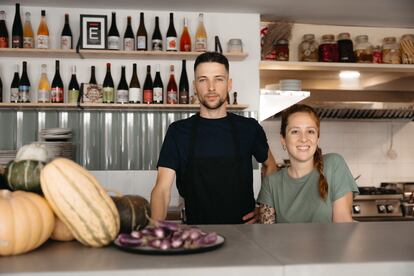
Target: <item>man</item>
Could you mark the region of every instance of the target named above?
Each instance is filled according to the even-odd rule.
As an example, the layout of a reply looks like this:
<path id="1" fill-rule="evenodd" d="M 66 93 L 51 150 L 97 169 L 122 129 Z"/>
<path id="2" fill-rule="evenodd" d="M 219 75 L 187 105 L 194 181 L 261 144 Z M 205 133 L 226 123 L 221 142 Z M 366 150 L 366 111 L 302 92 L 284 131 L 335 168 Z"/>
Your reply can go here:
<path id="1" fill-rule="evenodd" d="M 207 52 L 198 56 L 194 65 L 194 85 L 196 94 L 200 102 L 200 112 L 190 118 L 172 123 L 168 130 L 162 146 L 158 162 L 158 173 L 156 183 L 151 195 L 151 204 L 152 218 L 156 220 L 165 220 L 171 194 L 171 189 L 175 176 L 177 176 L 177 187 L 180 194 L 185 200 L 186 219 L 188 224 L 222 224 L 255 223 L 255 202 L 253 190 L 252 155 L 258 162 L 263 163 L 263 173 L 267 175 L 276 170 L 276 164 L 268 146 L 266 136 L 262 128 L 256 120 L 228 113 L 226 109 L 228 95 L 232 87 L 232 81 L 229 77 L 229 64 L 227 58 L 221 54 L 213 52 Z"/>

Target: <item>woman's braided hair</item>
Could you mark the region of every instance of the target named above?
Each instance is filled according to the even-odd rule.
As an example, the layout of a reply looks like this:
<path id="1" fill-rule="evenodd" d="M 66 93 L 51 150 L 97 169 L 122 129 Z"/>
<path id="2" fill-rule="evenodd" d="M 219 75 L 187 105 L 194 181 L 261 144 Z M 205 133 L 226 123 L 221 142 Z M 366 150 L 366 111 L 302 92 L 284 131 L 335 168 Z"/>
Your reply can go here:
<path id="1" fill-rule="evenodd" d="M 291 115 L 295 113 L 301 112 L 310 114 L 314 120 L 317 126 L 318 138 L 320 134 L 320 119 L 315 110 L 311 107 L 307 105 L 301 104 L 296 104 L 286 109 L 282 114 L 281 126 L 280 133 L 284 139 L 286 136 L 286 129 L 288 124 L 288 120 Z M 319 174 L 319 193 L 321 198 L 325 200 L 327 196 L 328 192 L 328 184 L 323 172 L 324 165 L 323 162 L 322 151 L 318 146 L 314 155 L 314 167 L 318 170 Z"/>

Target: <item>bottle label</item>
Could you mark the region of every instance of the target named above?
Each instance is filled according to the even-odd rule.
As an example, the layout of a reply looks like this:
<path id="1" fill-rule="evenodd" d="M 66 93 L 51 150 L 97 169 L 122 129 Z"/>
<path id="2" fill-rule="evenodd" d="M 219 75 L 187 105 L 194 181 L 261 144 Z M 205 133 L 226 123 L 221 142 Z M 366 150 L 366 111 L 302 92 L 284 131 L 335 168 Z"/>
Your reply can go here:
<path id="1" fill-rule="evenodd" d="M 11 88 L 10 91 L 10 102 L 18 102 L 19 100 L 19 88 Z"/>
<path id="2" fill-rule="evenodd" d="M 169 91 L 167 91 L 167 104 L 177 104 L 178 100 L 177 102 L 177 91 L 171 90 Z"/>
<path id="3" fill-rule="evenodd" d="M 108 49 L 115 50 L 120 50 L 120 37 L 118 36 L 108 36 Z"/>
<path id="4" fill-rule="evenodd" d="M 51 90 L 51 102 L 62 103 L 64 102 L 63 93 L 63 88 L 61 87 L 53 87 Z"/>
<path id="5" fill-rule="evenodd" d="M 79 90 L 72 89 L 68 91 L 68 103 L 77 103 L 79 95 Z"/>
<path id="6" fill-rule="evenodd" d="M 199 52 L 203 51 L 207 51 L 207 38 L 200 37 L 202 38 L 196 38 L 195 41 L 195 51 Z"/>
<path id="7" fill-rule="evenodd" d="M 43 103 L 51 101 L 50 100 L 50 91 L 47 89 L 39 89 L 38 92 L 38 102 L 43 102 Z"/>
<path id="8" fill-rule="evenodd" d="M 66 50 L 71 49 L 72 39 L 72 37 L 70 36 L 62 36 L 61 39 L 61 49 L 62 49 Z"/>
<path id="9" fill-rule="evenodd" d="M 122 90 L 117 90 L 117 103 L 127 103 L 129 99 L 128 96 L 128 90 L 124 90 L 120 89 Z"/>
<path id="10" fill-rule="evenodd" d="M 133 38 L 124 38 L 124 50 L 127 51 L 133 51 L 135 50 L 134 47 L 135 42 Z"/>
<path id="11" fill-rule="evenodd" d="M 153 90 L 149 89 L 143 91 L 143 103 L 152 103 L 153 97 Z"/>
<path id="12" fill-rule="evenodd" d="M 153 39 L 152 42 L 152 49 L 155 51 L 162 51 L 162 40 L 158 39 Z"/>
<path id="13" fill-rule="evenodd" d="M 142 97 L 141 93 L 141 89 L 139 88 L 130 88 L 129 91 L 129 102 L 136 103 L 140 103 Z"/>
<path id="14" fill-rule="evenodd" d="M 145 50 L 147 46 L 146 37 L 144 36 L 137 36 L 137 50 Z"/>
<path id="15" fill-rule="evenodd" d="M 169 51 L 177 51 L 177 37 L 167 37 L 167 41 L 166 50 Z"/>
<path id="16" fill-rule="evenodd" d="M 24 37 L 23 40 L 23 48 L 34 48 L 34 41 L 33 37 Z"/>
<path id="17" fill-rule="evenodd" d="M 113 103 L 114 101 L 114 88 L 112 87 L 104 87 L 103 90 L 103 103 Z"/>
<path id="18" fill-rule="evenodd" d="M 22 39 L 20 36 L 12 36 L 12 48 L 20 48 L 20 44 Z"/>
<path id="19" fill-rule="evenodd" d="M 154 87 L 153 90 L 153 102 L 156 103 L 162 103 L 163 101 L 163 89 L 160 87 Z"/>
<path id="20" fill-rule="evenodd" d="M 22 102 L 30 102 L 30 86 L 26 85 L 20 85 L 19 88 L 19 101 Z"/>
<path id="21" fill-rule="evenodd" d="M 7 38 L 3 36 L 4 37 L 0 37 L 0 48 L 8 48 L 8 40 Z"/>
<path id="22" fill-rule="evenodd" d="M 47 35 L 38 35 L 37 38 L 37 48 L 42 49 L 48 49 L 49 43 L 49 36 Z"/>
<path id="23" fill-rule="evenodd" d="M 179 96 L 179 103 L 182 104 L 188 104 L 189 102 L 189 98 L 188 91 L 180 91 Z"/>

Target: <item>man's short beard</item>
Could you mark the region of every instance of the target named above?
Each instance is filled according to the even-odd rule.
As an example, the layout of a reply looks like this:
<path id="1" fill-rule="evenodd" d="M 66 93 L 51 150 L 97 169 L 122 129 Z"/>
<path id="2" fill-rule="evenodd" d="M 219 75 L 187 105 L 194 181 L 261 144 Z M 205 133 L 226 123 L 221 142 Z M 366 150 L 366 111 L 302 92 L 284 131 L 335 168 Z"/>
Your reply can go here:
<path id="1" fill-rule="evenodd" d="M 224 100 L 220 98 L 219 102 L 213 106 L 207 104 L 207 102 L 203 99 L 200 100 L 200 104 L 204 106 L 205 107 L 210 110 L 214 110 L 220 108 L 227 100 L 228 99 L 224 99 Z"/>

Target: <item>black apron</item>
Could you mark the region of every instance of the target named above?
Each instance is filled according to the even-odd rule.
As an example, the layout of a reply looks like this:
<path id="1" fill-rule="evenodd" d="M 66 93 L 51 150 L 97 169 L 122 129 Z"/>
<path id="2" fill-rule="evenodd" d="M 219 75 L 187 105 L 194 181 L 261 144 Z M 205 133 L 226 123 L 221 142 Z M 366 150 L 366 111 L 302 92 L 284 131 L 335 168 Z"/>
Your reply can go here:
<path id="1" fill-rule="evenodd" d="M 187 166 L 182 182 L 178 188 L 185 201 L 186 220 L 187 224 L 236 224 L 243 223 L 242 217 L 255 209 L 255 203 L 252 185 L 248 185 L 247 181 L 242 175 L 242 156 L 240 153 L 240 142 L 237 136 L 235 124 L 229 113 L 226 119 L 229 121 L 233 143 L 233 155 L 221 157 L 195 157 L 195 150 L 197 143 L 197 135 L 200 116 L 197 114 L 192 127 Z"/>

